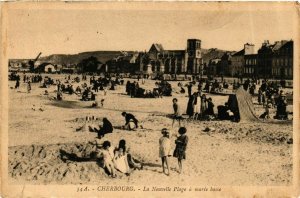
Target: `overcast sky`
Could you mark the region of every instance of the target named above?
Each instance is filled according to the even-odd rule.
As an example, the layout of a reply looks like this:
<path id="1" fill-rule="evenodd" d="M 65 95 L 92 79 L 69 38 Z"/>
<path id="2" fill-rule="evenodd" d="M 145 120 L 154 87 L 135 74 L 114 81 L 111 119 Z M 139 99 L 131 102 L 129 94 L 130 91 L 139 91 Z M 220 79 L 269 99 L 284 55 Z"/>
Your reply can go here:
<path id="1" fill-rule="evenodd" d="M 252 10 L 245 8 L 241 11 L 235 10 L 219 12 L 220 11 L 190 10 L 139 10 L 90 10 L 32 9 L 16 9 L 8 11 L 8 25 L 7 29 L 8 39 L 8 58 L 33 58 L 41 51 L 43 56 L 53 54 L 72 54 L 86 51 L 109 50 L 149 50 L 151 43 L 161 43 L 165 49 L 185 49 L 187 38 L 196 38 L 202 40 L 202 48 L 216 48 L 230 50 L 238 50 L 242 49 L 244 43 L 254 43 L 256 51 L 260 47 L 262 42 L 267 39 L 272 42 L 283 39 L 288 40 L 292 39 L 295 34 L 294 12 L 287 10 L 279 12 L 271 8 L 269 10 L 253 11 L 253 5 Z"/>

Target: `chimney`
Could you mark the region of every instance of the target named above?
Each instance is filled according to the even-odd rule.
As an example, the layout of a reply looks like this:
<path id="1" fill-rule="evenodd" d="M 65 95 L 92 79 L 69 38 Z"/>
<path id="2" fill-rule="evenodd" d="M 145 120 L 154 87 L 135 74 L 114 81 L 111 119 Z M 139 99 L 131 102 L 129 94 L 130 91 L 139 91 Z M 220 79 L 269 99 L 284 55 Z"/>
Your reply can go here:
<path id="1" fill-rule="evenodd" d="M 254 50 L 254 45 L 252 44 L 247 43 L 245 44 L 244 45 L 244 55 L 254 54 L 255 53 Z"/>

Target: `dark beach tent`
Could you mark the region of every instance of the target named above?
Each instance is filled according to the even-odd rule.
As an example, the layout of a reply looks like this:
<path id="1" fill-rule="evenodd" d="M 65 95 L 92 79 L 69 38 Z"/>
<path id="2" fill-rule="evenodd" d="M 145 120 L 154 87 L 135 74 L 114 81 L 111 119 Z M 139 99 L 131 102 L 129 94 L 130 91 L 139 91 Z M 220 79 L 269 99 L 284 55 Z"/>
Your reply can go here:
<path id="1" fill-rule="evenodd" d="M 255 122 L 260 121 L 256 115 L 255 116 L 255 112 L 253 104 L 251 95 L 241 87 L 235 92 L 237 93 L 229 95 L 228 102 L 229 109 L 233 112 L 238 121 L 245 122 Z"/>

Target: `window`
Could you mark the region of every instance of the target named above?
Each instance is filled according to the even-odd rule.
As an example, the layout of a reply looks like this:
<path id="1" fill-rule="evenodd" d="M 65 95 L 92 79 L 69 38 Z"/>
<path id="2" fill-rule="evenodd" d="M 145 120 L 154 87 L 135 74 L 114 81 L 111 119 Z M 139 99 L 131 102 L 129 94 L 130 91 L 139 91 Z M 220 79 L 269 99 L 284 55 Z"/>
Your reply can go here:
<path id="1" fill-rule="evenodd" d="M 284 61 L 285 62 L 284 65 L 287 66 L 288 64 L 288 60 L 289 59 L 285 58 Z"/>

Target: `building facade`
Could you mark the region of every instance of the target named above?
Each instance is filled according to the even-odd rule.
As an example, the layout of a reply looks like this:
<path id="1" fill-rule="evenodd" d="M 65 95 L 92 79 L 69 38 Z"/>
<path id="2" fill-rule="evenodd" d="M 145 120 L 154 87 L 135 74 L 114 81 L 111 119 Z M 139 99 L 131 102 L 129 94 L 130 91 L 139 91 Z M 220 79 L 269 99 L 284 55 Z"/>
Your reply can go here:
<path id="1" fill-rule="evenodd" d="M 244 76 L 247 77 L 253 77 L 257 75 L 257 54 L 248 54 L 250 55 L 245 55 L 244 60 L 245 60 L 244 67 Z"/>
<path id="2" fill-rule="evenodd" d="M 206 74 L 210 76 L 218 76 L 220 73 L 221 63 L 221 59 L 219 58 L 213 58 L 215 59 L 211 59 L 208 64 L 208 66 L 206 70 Z"/>
<path id="3" fill-rule="evenodd" d="M 293 41 L 288 41 L 284 40 L 278 41 L 271 45 L 267 39 L 262 45 L 257 54 L 251 55 L 245 55 L 245 67 L 244 72 L 245 76 L 260 78 L 288 79 L 293 79 Z"/>
<path id="4" fill-rule="evenodd" d="M 245 56 L 247 55 L 254 54 L 254 45 L 252 44 L 246 43 L 245 45 L 244 43 L 244 48 L 241 50 L 233 54 L 231 58 L 231 64 L 229 65 L 228 66 L 227 74 L 230 76 L 239 76 L 244 74 Z"/>
<path id="5" fill-rule="evenodd" d="M 140 54 L 139 58 L 140 68 L 140 73 L 145 73 L 150 74 L 148 73 L 165 74 L 183 74 L 181 73 L 190 74 L 200 74 L 202 71 L 201 47 L 201 40 L 197 39 L 187 39 L 187 46 L 186 50 L 165 50 L 161 44 L 152 44 L 148 52 L 144 52 Z"/>
<path id="6" fill-rule="evenodd" d="M 279 41 L 281 46 L 278 49 L 274 50 L 272 61 L 272 70 L 271 68 L 272 75 L 274 78 L 281 79 L 292 79 L 293 77 L 293 41 L 286 41 L 288 42 L 283 41 Z"/>

